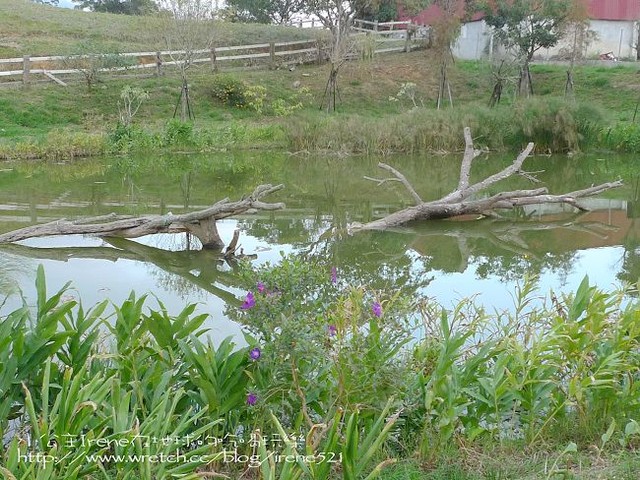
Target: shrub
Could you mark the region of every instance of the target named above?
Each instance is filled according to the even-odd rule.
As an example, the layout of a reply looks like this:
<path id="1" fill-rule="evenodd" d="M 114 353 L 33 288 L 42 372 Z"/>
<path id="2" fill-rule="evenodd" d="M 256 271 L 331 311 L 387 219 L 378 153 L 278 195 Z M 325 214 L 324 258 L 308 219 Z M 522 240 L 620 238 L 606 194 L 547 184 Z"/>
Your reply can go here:
<path id="1" fill-rule="evenodd" d="M 178 119 L 172 119 L 167 124 L 164 136 L 164 144 L 168 146 L 173 145 L 179 145 L 190 144 L 194 142 L 194 138 L 193 123 L 188 121 L 184 122 Z"/>
<path id="2" fill-rule="evenodd" d="M 633 153 L 640 152 L 640 125 L 632 123 L 620 123 L 602 132 L 603 143 L 607 146 L 615 150 Z"/>
<path id="3" fill-rule="evenodd" d="M 247 88 L 247 84 L 243 81 L 230 74 L 221 74 L 213 77 L 213 81 L 211 87 L 211 93 L 213 97 L 224 105 L 240 108 L 247 106 L 248 102 L 246 94 Z"/>

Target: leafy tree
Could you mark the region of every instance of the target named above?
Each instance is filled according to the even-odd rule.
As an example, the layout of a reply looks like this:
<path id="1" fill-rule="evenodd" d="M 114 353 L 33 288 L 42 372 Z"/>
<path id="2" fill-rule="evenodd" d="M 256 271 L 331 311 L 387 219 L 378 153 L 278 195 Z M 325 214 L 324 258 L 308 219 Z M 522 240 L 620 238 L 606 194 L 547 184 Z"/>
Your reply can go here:
<path id="1" fill-rule="evenodd" d="M 364 2 L 355 1 L 355 18 L 371 21 L 375 21 L 384 22 L 396 20 L 398 13 L 396 0 L 381 0 L 374 3 L 364 1 Z"/>
<path id="2" fill-rule="evenodd" d="M 293 16 L 301 11 L 303 4 L 303 0 L 226 0 L 227 7 L 225 16 L 228 20 L 246 22 L 285 24 L 289 22 Z"/>
<path id="3" fill-rule="evenodd" d="M 569 20 L 573 2 L 565 0 L 481 0 L 480 7 L 485 15 L 485 20 L 493 29 L 495 35 L 502 44 L 519 58 L 521 67 L 518 89 L 520 95 L 528 96 L 533 93 L 529 64 L 536 52 L 542 48 L 550 48 L 556 45 L 562 37 L 565 31 L 565 25 Z"/>
<path id="4" fill-rule="evenodd" d="M 117 14 L 134 15 L 147 15 L 158 11 L 158 5 L 152 0 L 72 0 L 77 4 L 76 9 L 83 9 L 87 8 L 95 12 L 113 13 Z M 59 0 L 52 0 L 57 2 Z"/>

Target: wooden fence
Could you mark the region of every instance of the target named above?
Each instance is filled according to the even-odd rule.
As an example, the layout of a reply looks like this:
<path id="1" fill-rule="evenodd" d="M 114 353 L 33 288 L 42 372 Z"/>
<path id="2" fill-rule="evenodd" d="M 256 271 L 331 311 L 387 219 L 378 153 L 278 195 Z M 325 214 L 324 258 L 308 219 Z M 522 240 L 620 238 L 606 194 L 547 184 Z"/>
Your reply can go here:
<path id="1" fill-rule="evenodd" d="M 209 64 L 213 71 L 219 70 L 222 64 L 233 65 L 242 67 L 263 66 L 274 68 L 281 64 L 320 62 L 327 58 L 326 48 L 321 40 L 314 39 L 285 42 L 274 42 L 258 44 L 220 47 L 189 52 L 181 51 L 155 51 L 89 55 L 55 56 L 27 56 L 16 58 L 0 59 L 0 80 L 6 78 L 11 80 L 0 85 L 21 83 L 27 85 L 36 81 L 53 81 L 66 87 L 64 76 L 82 74 L 113 73 L 145 70 L 156 75 L 162 75 L 164 68 L 182 63 L 187 59 L 194 64 Z M 380 23 L 357 20 L 353 28 L 355 38 L 372 35 L 374 45 L 368 53 L 372 54 L 389 52 L 410 51 L 414 46 L 411 24 L 407 22 L 392 22 Z M 45 78 L 36 79 L 34 75 L 41 75 Z M 398 26 L 406 28 L 393 28 Z"/>

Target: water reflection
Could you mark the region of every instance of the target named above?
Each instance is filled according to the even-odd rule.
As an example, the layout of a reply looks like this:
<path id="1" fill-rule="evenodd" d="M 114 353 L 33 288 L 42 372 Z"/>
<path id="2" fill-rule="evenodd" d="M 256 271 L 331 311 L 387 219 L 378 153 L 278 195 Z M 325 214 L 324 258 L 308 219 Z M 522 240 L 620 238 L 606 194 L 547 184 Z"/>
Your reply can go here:
<path id="1" fill-rule="evenodd" d="M 287 210 L 221 222 L 220 233 L 228 242 L 236 225 L 241 228 L 244 251 L 258 253 L 257 262 L 278 262 L 281 250 L 319 258 L 328 266 L 339 266 L 344 277 L 377 288 L 394 288 L 410 295 L 420 291 L 447 305 L 464 296 L 477 294 L 487 307 L 509 308 L 514 284 L 526 275 L 539 275 L 542 289 L 574 290 L 586 273 L 604 289 L 622 281 L 635 282 L 640 276 L 640 232 L 638 198 L 638 161 L 631 158 L 532 158 L 528 170 L 547 170 L 539 177 L 552 192 L 568 191 L 622 177 L 626 187 L 607 193 L 607 198 L 587 200 L 591 212 L 576 216 L 571 209 L 548 206 L 516 210 L 505 220 L 470 219 L 427 222 L 392 231 L 346 235 L 345 225 L 353 221 L 366 222 L 408 205 L 403 188 L 390 184 L 380 187 L 362 178 L 378 176 L 375 159 L 298 159 L 286 155 L 251 154 L 243 156 L 180 156 L 157 159 L 113 159 L 69 165 L 17 164 L 0 172 L 0 232 L 64 217 L 110 213 L 166 213 L 202 208 L 223 197 L 239 198 L 260 183 L 284 183 L 286 188 L 272 200 L 286 202 Z M 172 312 L 181 310 L 185 302 L 201 301 L 201 309 L 214 314 L 214 324 L 220 332 L 235 328 L 222 315 L 225 304 L 233 304 L 242 295 L 233 268 L 213 253 L 197 251 L 186 237 L 155 236 L 137 241 L 118 239 L 101 240 L 78 237 L 35 239 L 19 245 L 0 246 L 0 295 L 12 294 L 11 285 L 22 287 L 27 298 L 34 298 L 32 284 L 38 262 L 44 264 L 52 290 L 71 280 L 86 305 L 107 297 L 118 303 L 126 298 L 130 290 L 156 293 Z M 386 159 L 405 173 L 426 200 L 440 197 L 456 187 L 460 159 L 448 157 L 418 158 Z M 511 158 L 479 158 L 472 175 L 475 181 L 511 162 Z M 513 178 L 486 193 L 529 186 L 524 178 Z"/>

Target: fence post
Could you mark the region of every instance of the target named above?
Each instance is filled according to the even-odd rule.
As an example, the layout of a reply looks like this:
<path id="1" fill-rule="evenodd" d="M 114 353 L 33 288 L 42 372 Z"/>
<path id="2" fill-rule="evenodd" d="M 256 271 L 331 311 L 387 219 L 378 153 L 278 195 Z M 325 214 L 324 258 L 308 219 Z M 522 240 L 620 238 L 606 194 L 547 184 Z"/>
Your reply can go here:
<path id="1" fill-rule="evenodd" d="M 411 34 L 412 24 L 407 24 L 406 28 L 404 52 L 410 52 L 410 48 Z"/>
<path id="2" fill-rule="evenodd" d="M 322 53 L 321 44 L 320 40 L 316 39 L 317 59 L 316 58 L 317 62 L 318 65 L 322 64 L 323 59 L 322 57 Z"/>
<path id="3" fill-rule="evenodd" d="M 30 82 L 30 70 L 31 65 L 30 56 L 26 54 L 23 58 L 23 83 L 26 87 Z"/>
<path id="4" fill-rule="evenodd" d="M 314 28 L 315 26 L 315 19 L 312 19 L 311 22 L 311 28 Z"/>
<path id="5" fill-rule="evenodd" d="M 376 31 L 377 32 L 379 27 L 378 26 L 378 20 L 375 20 L 374 23 L 374 31 Z"/>
<path id="6" fill-rule="evenodd" d="M 161 52 L 159 51 L 156 52 L 156 57 L 155 61 L 156 65 L 156 76 L 161 76 L 162 74 L 162 63 Z"/>
<path id="7" fill-rule="evenodd" d="M 214 73 L 218 71 L 217 58 L 216 51 L 215 47 L 212 47 L 210 52 L 210 56 L 212 69 Z"/>
<path id="8" fill-rule="evenodd" d="M 275 69 L 276 67 L 275 42 L 270 42 L 270 67 L 271 69 Z"/>

